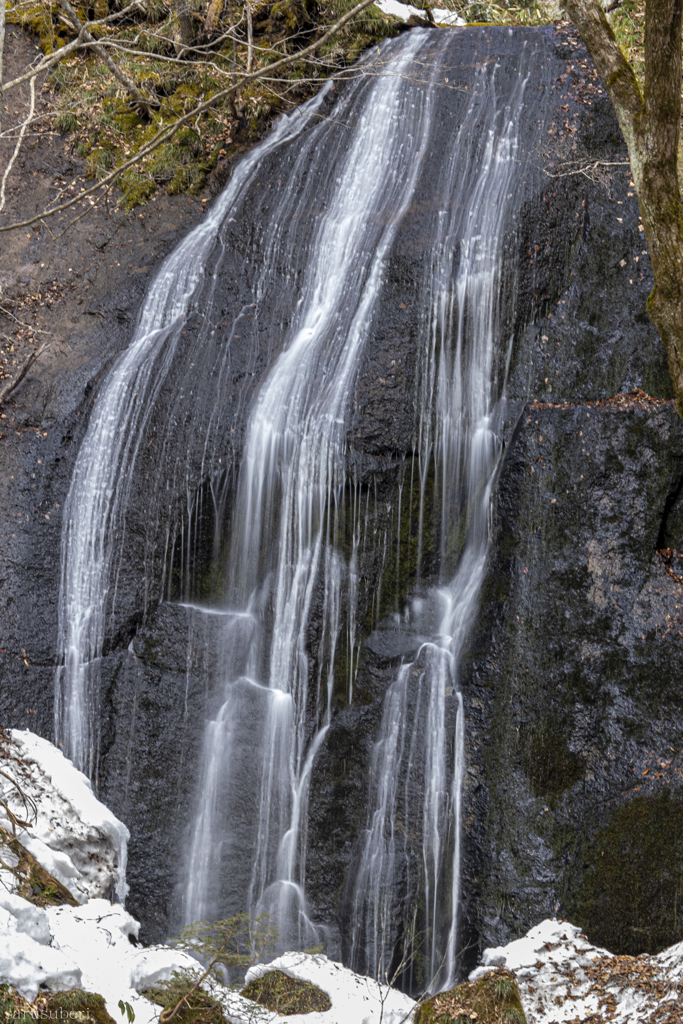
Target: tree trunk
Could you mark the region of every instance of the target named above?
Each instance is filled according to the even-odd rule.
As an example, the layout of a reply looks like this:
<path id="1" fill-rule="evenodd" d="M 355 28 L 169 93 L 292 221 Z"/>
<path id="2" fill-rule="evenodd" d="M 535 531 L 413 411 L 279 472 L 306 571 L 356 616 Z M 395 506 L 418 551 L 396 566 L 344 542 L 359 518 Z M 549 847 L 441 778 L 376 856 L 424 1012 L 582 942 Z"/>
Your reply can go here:
<path id="1" fill-rule="evenodd" d="M 597 0 L 566 0 L 566 10 L 579 31 L 607 89 L 628 147 L 632 171 L 654 275 L 654 288 L 648 300 L 647 310 L 666 348 L 679 414 L 683 418 L 683 205 L 678 179 L 677 163 L 681 113 L 681 67 L 683 0 L 646 0 L 645 41 L 645 88 L 642 94 L 633 70 L 620 49 L 605 15 Z"/>
<path id="2" fill-rule="evenodd" d="M 188 4 L 188 0 L 175 0 L 176 13 L 178 18 L 180 33 L 180 38 L 183 45 L 188 47 L 191 46 L 194 40 L 194 33 L 191 12 Z"/>
<path id="3" fill-rule="evenodd" d="M 237 82 L 236 71 L 237 61 L 236 44 L 234 34 L 234 17 L 233 4 L 232 0 L 228 0 L 229 16 L 229 21 L 232 34 L 232 53 L 231 80 L 232 86 L 235 91 L 229 95 L 228 99 L 229 111 L 232 118 L 237 122 L 238 116 L 236 108 L 236 101 L 239 97 L 239 92 L 236 88 Z"/>
<path id="4" fill-rule="evenodd" d="M 224 0 L 211 0 L 208 8 L 206 17 L 203 28 L 203 34 L 206 39 L 210 40 L 216 32 L 224 4 Z"/>

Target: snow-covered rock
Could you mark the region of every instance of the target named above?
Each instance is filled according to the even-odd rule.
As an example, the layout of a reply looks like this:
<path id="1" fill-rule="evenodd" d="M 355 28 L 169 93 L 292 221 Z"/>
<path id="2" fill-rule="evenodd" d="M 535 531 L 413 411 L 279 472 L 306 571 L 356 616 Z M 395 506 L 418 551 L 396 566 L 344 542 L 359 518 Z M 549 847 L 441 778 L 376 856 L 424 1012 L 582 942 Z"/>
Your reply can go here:
<path id="1" fill-rule="evenodd" d="M 613 1024 L 644 1024 L 665 1019 L 666 1002 L 671 1001 L 671 1010 L 676 1009 L 678 994 L 677 987 L 683 979 L 683 942 L 656 955 L 618 956 L 591 944 L 579 928 L 564 921 L 546 920 L 530 930 L 524 937 L 505 946 L 483 950 L 482 964 L 469 975 L 474 981 L 496 967 L 506 968 L 516 976 L 523 1008 L 529 1024 L 557 1024 L 588 1020 L 608 1020 Z"/>
<path id="2" fill-rule="evenodd" d="M 61 951 L 50 946 L 51 935 L 46 912 L 18 896 L 4 893 L 0 905 L 0 982 L 10 983 L 28 1000 L 35 999 L 41 985 L 53 991 L 81 987 L 81 971 L 75 962 Z"/>
<path id="3" fill-rule="evenodd" d="M 140 925 L 120 904 L 112 904 L 103 899 L 94 899 L 79 907 L 64 906 L 48 908 L 47 912 L 53 947 L 70 957 L 82 972 L 80 987 L 84 990 L 102 995 L 109 1013 L 117 1021 L 120 1016 L 118 1002 L 122 999 L 130 1004 L 135 1012 L 136 1024 L 153 1024 L 161 1009 L 142 996 L 140 992 L 170 978 L 173 972 L 185 968 L 195 969 L 198 962 L 187 954 L 165 947 L 142 947 L 135 945 Z"/>
<path id="4" fill-rule="evenodd" d="M 412 5 L 403 3 L 398 0 L 375 0 L 376 6 L 384 13 L 400 19 L 406 22 L 413 14 L 425 20 L 426 12 Z M 463 26 L 467 23 L 454 12 L 440 8 L 432 8 L 431 12 L 436 24 L 448 26 Z"/>
<path id="5" fill-rule="evenodd" d="M 5 895 L 0 906 L 0 982 L 10 982 L 26 999 L 35 1000 L 40 988 L 55 991 L 77 988 L 103 996 L 108 1013 L 119 1020 L 119 999 L 128 1002 L 134 1010 L 136 1024 L 155 1024 L 161 1009 L 140 993 L 169 979 L 173 972 L 187 968 L 196 974 L 198 962 L 187 954 L 162 946 L 144 948 L 134 944 L 140 924 L 120 905 L 96 898 L 83 905 L 37 908 L 17 895 Z M 374 1024 L 404 1024 L 409 1021 L 416 1004 L 408 996 L 359 975 L 322 955 L 287 953 L 270 963 L 251 968 L 246 977 L 246 983 L 274 969 L 316 985 L 330 996 L 331 1009 L 324 1012 L 281 1016 L 221 985 L 206 983 L 210 993 L 222 1003 L 227 1020 L 235 1024 Z"/>
<path id="6" fill-rule="evenodd" d="M 48 919 L 45 910 L 31 903 L 17 895 L 0 891 L 0 908 L 8 912 L 14 919 L 16 931 L 26 934 L 37 943 L 44 945 L 49 945 L 51 937 Z"/>
<path id="7" fill-rule="evenodd" d="M 155 1024 L 160 1008 L 145 998 L 139 992 L 170 978 L 173 972 L 184 968 L 197 969 L 197 961 L 186 954 L 167 947 L 139 947 L 132 942 L 139 932 L 139 923 L 122 907 L 102 899 L 91 900 L 86 905 L 50 907 L 44 910 L 16 895 L 4 894 L 0 897 L 0 983 L 10 983 L 28 1000 L 34 1000 L 40 990 L 61 991 L 77 988 L 104 996 L 108 1013 L 117 1021 L 119 1017 L 118 1001 L 124 999 L 134 1008 L 138 1024 Z"/>
<path id="8" fill-rule="evenodd" d="M 126 894 L 125 871 L 129 831 L 94 795 L 90 781 L 50 742 L 27 731 L 11 730 L 12 753 L 22 761 L 5 762 L 7 767 L 36 806 L 37 816 L 30 829 L 23 829 L 19 837 L 22 844 L 51 875 L 68 888 L 76 900 L 82 903 L 91 898 L 107 897 L 113 891 L 122 903 Z M 26 817 L 26 809 L 16 789 L 1 776 L 3 798 L 20 819 Z M 11 889 L 10 872 L 2 871 L 0 882 Z M 1 858 L 11 864 L 11 853 L 5 847 Z M 0 824 L 9 824 L 0 814 Z"/>
<path id="9" fill-rule="evenodd" d="M 410 1019 L 417 1004 L 405 994 L 360 975 L 320 954 L 309 954 L 289 952 L 268 964 L 253 966 L 247 973 L 245 980 L 246 984 L 262 976 L 271 970 L 278 970 L 291 977 L 312 983 L 328 995 L 332 1005 L 329 1011 L 281 1016 L 272 1013 L 263 1018 L 290 1024 L 381 1024 L 402 1024 Z M 238 1017 L 233 1011 L 229 1011 L 234 1024 L 246 1024 L 253 1019 L 253 1004 L 249 1003 L 249 1012 L 252 1016 Z"/>
<path id="10" fill-rule="evenodd" d="M 136 943 L 140 925 L 120 904 L 113 904 L 103 897 L 114 889 L 121 899 L 125 894 L 125 871 L 128 830 L 94 795 L 90 782 L 53 744 L 27 731 L 13 731 L 3 768 L 16 779 L 37 813 L 33 816 L 12 784 L 2 777 L 2 796 L 19 819 L 32 818 L 32 827 L 18 829 L 18 840 L 48 872 L 69 889 L 80 905 L 38 907 L 16 893 L 17 879 L 10 869 L 18 865 L 18 856 L 4 843 L 0 857 L 9 867 L 0 871 L 0 983 L 10 983 L 26 998 L 33 1001 L 40 990 L 58 991 L 77 988 L 103 996 L 110 1016 L 119 1020 L 118 1002 L 122 999 L 134 1007 L 137 1024 L 154 1024 L 160 1008 L 143 997 L 139 992 L 170 978 L 174 970 L 197 967 L 196 959 L 167 947 L 140 947 Z M 0 816 L 0 823 L 9 828 L 9 822 Z"/>

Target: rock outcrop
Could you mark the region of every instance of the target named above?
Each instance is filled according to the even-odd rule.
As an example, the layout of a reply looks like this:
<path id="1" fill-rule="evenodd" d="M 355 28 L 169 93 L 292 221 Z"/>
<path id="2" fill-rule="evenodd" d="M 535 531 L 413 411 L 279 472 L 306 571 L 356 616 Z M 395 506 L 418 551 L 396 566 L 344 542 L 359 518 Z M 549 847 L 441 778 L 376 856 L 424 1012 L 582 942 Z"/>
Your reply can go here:
<path id="1" fill-rule="evenodd" d="M 654 1024 L 661 1021 L 675 1022 L 680 1020 L 679 992 L 683 975 L 683 943 L 679 943 L 655 956 L 617 956 L 592 944 L 577 926 L 556 918 L 543 920 L 523 937 L 505 946 L 483 950 L 482 965 L 469 974 L 472 980 L 483 978 L 493 970 L 504 968 L 515 976 L 528 1024 L 580 1024 L 586 1020 L 594 1024 Z"/>

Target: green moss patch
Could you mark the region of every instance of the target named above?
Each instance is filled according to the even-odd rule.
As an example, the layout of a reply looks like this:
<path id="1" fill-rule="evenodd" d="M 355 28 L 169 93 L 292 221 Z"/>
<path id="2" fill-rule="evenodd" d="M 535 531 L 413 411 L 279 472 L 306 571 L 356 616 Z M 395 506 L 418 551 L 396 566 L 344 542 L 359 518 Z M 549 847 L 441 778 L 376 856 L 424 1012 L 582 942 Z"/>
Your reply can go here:
<path id="1" fill-rule="evenodd" d="M 298 1013 L 323 1012 L 331 1009 L 331 1002 L 328 995 L 311 983 L 293 978 L 277 970 L 267 971 L 264 976 L 249 983 L 241 992 L 242 996 L 256 1002 L 281 1015 Z"/>
<path id="2" fill-rule="evenodd" d="M 89 993 L 77 989 L 61 992 L 42 994 L 33 1002 L 29 1002 L 19 995 L 13 987 L 5 984 L 0 986 L 0 1021 L 11 1021 L 20 1024 L 29 1024 L 37 1019 L 49 1019 L 80 1024 L 116 1024 L 106 1009 L 105 1002 L 101 995 Z"/>
<path id="3" fill-rule="evenodd" d="M 590 844 L 585 856 L 586 870 L 573 902 L 568 908 L 569 916 L 581 926 L 592 942 L 618 954 L 634 955 L 657 952 L 683 939 L 683 801 L 664 792 L 661 796 L 640 796 L 619 807 L 612 815 L 608 824 L 599 830 Z"/>
<path id="4" fill-rule="evenodd" d="M 194 45 L 201 48 L 179 56 L 179 24 L 175 5 L 167 0 L 147 0 L 121 18 L 90 28 L 95 36 L 110 43 L 110 53 L 126 77 L 143 93 L 149 104 L 139 107 L 95 52 L 69 53 L 49 74 L 57 131 L 71 136 L 74 149 L 86 159 L 88 176 L 99 180 L 140 151 L 158 133 L 170 129 L 176 121 L 233 84 L 247 70 L 248 52 L 244 0 L 221 4 L 211 0 L 188 0 Z M 295 60 L 263 81 L 246 82 L 235 94 L 216 103 L 118 179 L 122 205 L 127 211 L 147 201 L 161 187 L 171 194 L 200 192 L 220 156 L 230 161 L 262 136 L 275 116 L 311 97 L 328 77 L 345 71 L 365 49 L 398 32 L 400 23 L 373 6 L 347 24 L 312 60 Z M 354 6 L 354 0 L 262 0 L 250 6 L 253 22 L 253 69 L 264 69 L 284 55 L 295 56 Z M 43 52 L 49 54 L 75 39 L 77 33 L 55 0 L 8 0 L 7 20 L 37 35 Z M 100 0 L 84 5 L 73 0 L 72 6 L 82 21 L 107 16 L 116 5 Z"/>
<path id="5" fill-rule="evenodd" d="M 581 757 L 569 750 L 566 740 L 571 733 L 571 725 L 562 719 L 545 716 L 520 729 L 520 759 L 522 768 L 529 779 L 531 791 L 535 797 L 556 795 L 569 788 L 584 775 L 585 764 Z"/>
<path id="6" fill-rule="evenodd" d="M 178 1024 L 226 1024 L 220 1003 L 201 987 L 190 993 L 198 979 L 194 974 L 185 972 L 174 972 L 171 980 L 158 987 L 146 990 L 142 994 L 148 999 L 164 1008 L 174 1009 L 181 999 L 185 1000 L 173 1019 Z"/>
<path id="7" fill-rule="evenodd" d="M 41 907 L 62 905 L 66 904 L 76 906 L 77 902 L 67 888 L 42 867 L 28 850 L 21 844 L 19 840 L 3 830 L 0 848 L 0 865 L 14 874 L 17 880 L 17 894 L 37 906 Z M 3 850 L 11 852 L 11 861 L 18 857 L 18 863 L 13 867 L 9 857 L 6 862 L 3 858 Z"/>
<path id="8" fill-rule="evenodd" d="M 439 994 L 419 1006 L 414 1017 L 414 1024 L 481 1024 L 526 1024 L 515 977 L 511 972 L 498 968 L 477 981 L 464 983 L 451 990 Z"/>

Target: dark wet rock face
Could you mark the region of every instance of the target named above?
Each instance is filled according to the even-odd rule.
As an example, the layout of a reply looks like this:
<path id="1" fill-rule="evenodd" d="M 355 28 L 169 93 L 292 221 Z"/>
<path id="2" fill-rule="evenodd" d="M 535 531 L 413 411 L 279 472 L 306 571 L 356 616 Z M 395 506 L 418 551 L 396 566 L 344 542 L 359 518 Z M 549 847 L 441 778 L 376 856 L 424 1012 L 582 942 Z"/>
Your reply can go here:
<path id="1" fill-rule="evenodd" d="M 534 405 L 525 407 L 501 470 L 494 513 L 493 551 L 483 590 L 481 613 L 470 642 L 465 670 L 469 752 L 466 797 L 467 832 L 465 882 L 467 927 L 487 945 L 497 945 L 555 910 L 583 926 L 591 940 L 618 952 L 654 951 L 679 940 L 678 924 L 661 909 L 676 904 L 676 848 L 650 861 L 639 877 L 647 831 L 639 829 L 636 801 L 648 801 L 647 828 L 653 835 L 669 821 L 680 799 L 683 696 L 681 689 L 683 586 L 669 575 L 657 548 L 670 532 L 683 472 L 683 429 L 673 402 L 621 399 L 596 404 Z M 624 880 L 638 874 L 640 890 L 626 895 Z M 645 904 L 651 896 L 661 905 L 651 921 Z"/>
<path id="2" fill-rule="evenodd" d="M 467 741 L 462 882 L 463 968 L 475 961 L 478 946 L 505 943 L 557 908 L 585 927 L 592 940 L 625 952 L 654 948 L 680 938 L 665 908 L 643 940 L 621 910 L 627 889 L 615 881 L 613 865 L 638 846 L 641 829 L 674 828 L 683 732 L 680 626 L 683 591 L 656 549 L 683 549 L 683 430 L 674 410 L 663 348 L 644 310 L 652 279 L 627 166 L 567 174 L 598 160 L 619 164 L 626 156 L 613 115 L 573 35 L 547 30 L 546 82 L 551 106 L 519 216 L 517 299 L 508 391 L 507 440 L 494 499 L 490 557 L 478 613 L 461 670 Z M 99 794 L 130 827 L 129 908 L 142 921 L 145 940 L 164 938 L 173 925 L 178 862 L 192 820 L 198 755 L 206 719 L 215 711 L 220 678 L 206 651 L 217 650 L 218 617 L 196 614 L 189 603 L 219 604 L 235 479 L 249 402 L 278 352 L 297 287 L 291 279 L 255 309 L 252 305 L 259 227 L 275 204 L 280 163 L 265 161 L 254 219 L 226 225 L 178 347 L 178 355 L 141 440 L 119 571 L 116 608 L 102 661 Z M 355 841 L 366 823 L 368 772 L 385 694 L 401 663 L 414 657 L 422 639 L 392 619 L 409 595 L 435 579 L 434 535 L 425 530 L 419 566 L 415 511 L 406 499 L 412 467 L 420 330 L 416 298 L 430 241 L 423 229 L 435 199 L 422 195 L 411 209 L 386 269 L 387 285 L 373 336 L 364 353 L 349 421 L 349 474 L 356 482 L 340 503 L 348 511 L 362 495 L 370 538 L 361 555 L 358 636 L 364 639 L 350 707 L 348 656 L 337 653 L 333 721 L 314 768 L 309 807 L 307 889 L 316 920 L 328 928 L 332 953 L 348 931 L 343 902 Z M 120 244 L 135 242 L 145 274 L 93 262 L 85 310 L 73 306 L 58 359 L 15 394 L 1 451 L 0 504 L 3 508 L 0 631 L 1 722 L 52 736 L 61 512 L 90 410 L 112 361 L 130 338 L 145 282 L 182 229 L 180 203 L 164 208 L 159 238 L 145 222 L 116 222 Z M 502 29 L 453 32 L 453 79 L 460 83 L 483 52 L 504 58 L 523 38 Z M 638 899 L 667 905 L 677 876 L 664 858 Z M 445 147 L 451 137 L 457 93 L 443 89 L 439 133 Z M 637 387 L 661 400 L 604 400 Z M 312 208 L 300 227 L 302 253 L 320 211 Z M 113 228 L 108 221 L 92 232 L 93 251 Z M 350 516 L 338 543 L 346 553 L 351 542 Z M 399 564 L 385 557 L 403 537 Z"/>

